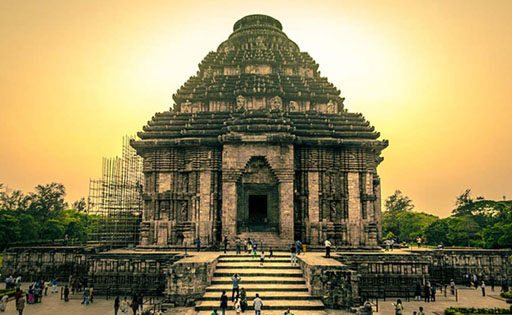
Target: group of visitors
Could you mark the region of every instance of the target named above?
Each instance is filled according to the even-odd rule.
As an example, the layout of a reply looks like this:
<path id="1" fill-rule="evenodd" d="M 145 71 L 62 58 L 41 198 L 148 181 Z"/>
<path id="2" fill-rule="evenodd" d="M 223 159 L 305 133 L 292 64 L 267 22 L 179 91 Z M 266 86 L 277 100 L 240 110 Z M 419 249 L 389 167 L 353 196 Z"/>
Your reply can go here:
<path id="1" fill-rule="evenodd" d="M 130 309 L 132 310 L 133 314 L 134 315 L 138 314 L 139 309 L 141 315 L 143 311 L 143 302 L 144 298 L 142 293 L 138 295 L 133 295 L 131 301 L 128 301 L 127 297 L 125 296 L 122 301 L 119 296 L 116 297 L 114 301 L 114 314 L 117 315 L 120 310 L 122 315 L 127 315 Z"/>
<path id="2" fill-rule="evenodd" d="M 247 308 L 247 297 L 246 292 L 244 288 L 242 288 L 240 293 L 236 297 L 232 297 L 232 301 L 235 312 L 238 315 L 245 312 Z M 222 315 L 226 315 L 226 310 L 228 307 L 228 298 L 225 290 L 223 290 L 220 299 L 220 308 Z M 263 305 L 263 303 L 257 292 L 255 298 L 253 301 L 253 307 L 255 311 L 255 315 L 260 315 Z M 213 309 L 215 310 L 210 314 L 215 315 L 220 315 L 217 313 L 217 309 Z"/>
<path id="3" fill-rule="evenodd" d="M 15 304 L 16 310 L 19 314 L 20 315 L 22 315 L 25 307 L 26 300 L 24 292 L 22 291 L 20 287 L 17 287 L 14 296 L 15 300 Z M 2 312 L 6 312 L 8 300 L 9 298 L 7 294 L 0 298 L 0 311 Z M 27 295 L 27 300 L 28 298 L 28 293 Z"/>
<path id="4" fill-rule="evenodd" d="M 19 288 L 21 285 L 21 279 L 22 279 L 20 275 L 13 274 L 5 278 L 5 285 L 6 283 L 5 289 L 9 290 L 10 289 Z"/>
<path id="5" fill-rule="evenodd" d="M 396 315 L 400 315 L 404 314 L 404 308 L 401 299 L 397 299 L 397 301 L 396 303 L 392 303 L 395 309 L 395 313 Z M 425 315 L 424 310 L 423 312 L 423 307 L 420 306 L 419 308 L 419 312 L 414 311 L 413 314 L 420 315 Z"/>
<path id="6" fill-rule="evenodd" d="M 416 302 L 421 300 L 422 292 L 423 290 L 423 297 L 425 302 L 435 302 L 436 300 L 436 295 L 438 290 L 438 286 L 435 282 L 431 284 L 430 282 L 427 282 L 423 288 L 424 289 L 422 290 L 421 286 L 418 282 L 415 289 L 415 298 Z"/>

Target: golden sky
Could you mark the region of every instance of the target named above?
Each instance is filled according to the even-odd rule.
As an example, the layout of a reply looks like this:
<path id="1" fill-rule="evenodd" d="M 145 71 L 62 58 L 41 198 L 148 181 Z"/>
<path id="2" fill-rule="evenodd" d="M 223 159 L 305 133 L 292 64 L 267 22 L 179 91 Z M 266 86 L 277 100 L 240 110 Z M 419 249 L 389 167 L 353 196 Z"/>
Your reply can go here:
<path id="1" fill-rule="evenodd" d="M 0 183 L 29 192 L 35 185 L 57 181 L 66 185 L 70 202 L 88 194 L 88 178 L 100 176 L 101 157 L 120 154 L 122 136 L 138 132 L 155 112 L 166 111 L 172 104 L 171 95 L 196 71 L 198 63 L 228 37 L 235 22 L 245 15 L 258 13 L 271 15 L 282 22 L 285 33 L 320 64 L 320 72 L 341 90 L 348 110 L 362 113 L 391 145 L 382 153 L 385 159 L 379 169 L 383 187 L 383 199 L 399 188 L 413 200 L 418 210 L 442 216 L 448 215 L 458 194 L 470 187 L 476 195 L 497 199 L 512 197 L 512 55 L 512 0 L 356 1 L 218 1 L 0 0 Z"/>

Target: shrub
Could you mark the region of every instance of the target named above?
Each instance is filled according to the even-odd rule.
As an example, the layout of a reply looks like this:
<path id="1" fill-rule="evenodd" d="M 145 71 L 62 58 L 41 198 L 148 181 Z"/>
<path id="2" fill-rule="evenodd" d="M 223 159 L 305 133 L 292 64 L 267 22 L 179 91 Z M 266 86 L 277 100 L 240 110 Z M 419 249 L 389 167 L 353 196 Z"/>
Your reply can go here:
<path id="1" fill-rule="evenodd" d="M 445 309 L 444 314 L 447 315 L 453 315 L 474 314 L 512 314 L 512 307 L 507 309 L 503 308 L 467 308 L 455 307 L 452 307 Z"/>

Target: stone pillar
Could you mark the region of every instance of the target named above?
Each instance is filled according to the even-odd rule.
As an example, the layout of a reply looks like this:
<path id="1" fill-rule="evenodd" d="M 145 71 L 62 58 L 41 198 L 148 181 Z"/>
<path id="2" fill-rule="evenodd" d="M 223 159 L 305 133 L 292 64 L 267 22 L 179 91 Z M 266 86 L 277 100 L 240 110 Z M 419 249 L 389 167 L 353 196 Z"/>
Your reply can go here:
<path id="1" fill-rule="evenodd" d="M 279 186 L 279 196 L 280 218 L 280 238 L 293 242 L 294 238 L 294 223 L 293 190 L 293 176 L 290 180 L 289 178 L 280 181 Z"/>
<path id="2" fill-rule="evenodd" d="M 237 204 L 236 181 L 229 181 L 226 179 L 224 179 L 222 189 L 222 238 L 226 237 L 230 240 L 234 240 L 236 236 L 236 222 Z"/>
<path id="3" fill-rule="evenodd" d="M 199 214 L 197 222 L 198 225 L 196 229 L 196 237 L 199 237 L 201 241 L 201 244 L 209 244 L 212 240 L 212 220 L 211 201 L 212 197 L 211 186 L 211 171 L 201 171 L 199 175 Z"/>
<path id="4" fill-rule="evenodd" d="M 349 196 L 348 205 L 348 239 L 350 247 L 359 247 L 360 243 L 361 217 L 361 205 L 359 185 L 359 173 L 355 172 L 350 172 L 347 174 L 348 182 L 348 198 Z"/>
<path id="5" fill-rule="evenodd" d="M 309 230 L 310 240 L 309 238 L 310 244 L 318 244 L 322 242 L 319 238 L 320 231 L 319 214 L 319 172 L 308 172 L 308 201 L 309 223 L 310 225 Z"/>

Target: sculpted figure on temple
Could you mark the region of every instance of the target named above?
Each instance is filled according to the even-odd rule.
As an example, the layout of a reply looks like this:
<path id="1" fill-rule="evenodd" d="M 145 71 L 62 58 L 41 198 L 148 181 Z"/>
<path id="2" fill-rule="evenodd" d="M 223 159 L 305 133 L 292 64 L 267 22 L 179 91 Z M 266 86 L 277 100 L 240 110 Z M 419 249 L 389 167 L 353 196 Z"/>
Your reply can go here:
<path id="1" fill-rule="evenodd" d="M 246 101 L 244 96 L 240 95 L 236 97 L 236 111 L 245 110 Z"/>
<path id="2" fill-rule="evenodd" d="M 289 110 L 293 112 L 297 111 L 298 109 L 298 103 L 295 101 L 290 101 L 289 106 Z"/>
<path id="3" fill-rule="evenodd" d="M 180 212 L 181 218 L 183 221 L 187 221 L 188 219 L 187 201 L 182 201 L 181 203 L 181 207 Z"/>
<path id="4" fill-rule="evenodd" d="M 270 104 L 270 110 L 273 111 L 278 111 L 282 110 L 282 101 L 280 97 L 278 96 L 276 96 L 272 98 Z"/>
<path id="5" fill-rule="evenodd" d="M 190 113 L 191 111 L 191 102 L 188 100 L 186 100 L 183 104 L 182 102 L 181 108 L 183 113 Z"/>
<path id="6" fill-rule="evenodd" d="M 332 100 L 329 100 L 328 104 L 327 102 L 327 112 L 330 113 L 334 113 L 335 111 L 335 105 Z"/>

